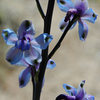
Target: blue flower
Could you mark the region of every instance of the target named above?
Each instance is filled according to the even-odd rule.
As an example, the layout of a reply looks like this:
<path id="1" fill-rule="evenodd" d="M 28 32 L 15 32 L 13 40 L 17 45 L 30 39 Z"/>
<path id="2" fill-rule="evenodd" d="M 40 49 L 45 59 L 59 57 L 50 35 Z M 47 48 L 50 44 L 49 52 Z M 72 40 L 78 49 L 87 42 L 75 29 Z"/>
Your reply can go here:
<path id="1" fill-rule="evenodd" d="M 16 34 L 13 30 L 9 29 L 5 29 L 2 31 L 2 35 L 7 45 L 13 45 L 13 46 L 8 52 L 6 58 L 7 61 L 12 64 L 18 64 L 18 66 L 20 62 L 20 66 L 21 65 L 20 61 L 24 58 L 25 61 L 31 65 L 33 65 L 34 60 L 36 59 L 40 59 L 41 62 L 42 59 L 41 54 L 41 50 L 44 49 L 46 49 L 49 44 L 53 38 L 52 36 L 47 34 L 48 33 L 44 33 L 35 38 L 34 36 L 35 34 L 34 26 L 33 28 L 32 22 L 28 21 L 30 20 L 27 20 L 23 21 L 18 30 L 18 34 Z"/>
<path id="2" fill-rule="evenodd" d="M 33 65 L 31 65 L 27 62 L 26 61 L 25 59 L 21 59 L 18 64 L 17 62 L 17 65 L 20 65 L 26 67 L 24 70 L 22 70 L 19 76 L 19 87 L 21 88 L 25 87 L 29 82 L 31 77 L 31 74 L 33 78 L 36 74 L 39 68 L 40 64 L 41 61 L 39 59 L 35 59 L 33 63 Z M 56 66 L 56 65 L 54 61 L 50 59 L 47 64 L 47 68 L 52 69 Z M 44 82 L 45 78 L 43 79 L 43 83 L 42 88 L 44 86 Z"/>
<path id="3" fill-rule="evenodd" d="M 20 60 L 17 64 L 18 65 L 26 67 L 24 68 L 26 69 L 22 70 L 19 76 L 19 87 L 21 88 L 25 87 L 29 82 L 31 77 L 31 74 L 33 78 L 36 74 L 39 68 L 39 67 L 41 60 L 40 59 L 36 59 L 34 60 L 32 65 L 30 65 L 24 58 Z"/>
<path id="4" fill-rule="evenodd" d="M 83 80 L 80 84 L 78 88 L 79 89 L 77 89 L 72 86 L 67 84 L 63 84 L 63 87 L 68 94 L 69 95 L 61 94 L 55 99 L 58 100 L 94 100 L 94 96 L 90 95 L 87 95 L 83 87 L 85 83 L 85 80 Z"/>
<path id="5" fill-rule="evenodd" d="M 88 26 L 85 22 L 85 20 L 86 20 L 92 23 L 95 23 L 95 21 L 97 18 L 97 14 L 95 14 L 95 13 L 92 9 L 88 7 L 88 1 L 86 0 L 76 0 L 73 2 L 70 0 L 57 0 L 58 5 L 61 10 L 67 13 L 66 14 L 66 15 L 62 20 L 59 27 L 60 27 L 61 30 L 64 31 L 66 27 L 67 27 L 69 23 L 73 18 L 75 16 L 77 16 L 79 25 L 78 28 L 79 26 L 79 36 L 80 40 L 85 41 L 86 38 L 88 33 Z M 72 25 L 71 29 L 75 26 L 77 22 L 76 22 Z"/>

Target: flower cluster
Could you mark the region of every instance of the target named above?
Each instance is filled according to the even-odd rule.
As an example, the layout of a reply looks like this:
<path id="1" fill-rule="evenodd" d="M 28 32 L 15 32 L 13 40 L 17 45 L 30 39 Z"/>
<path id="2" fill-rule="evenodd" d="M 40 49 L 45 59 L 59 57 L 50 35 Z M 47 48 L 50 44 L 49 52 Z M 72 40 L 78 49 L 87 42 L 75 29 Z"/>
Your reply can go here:
<path id="1" fill-rule="evenodd" d="M 94 96 L 90 95 L 87 95 L 83 87 L 85 83 L 85 80 L 83 80 L 80 84 L 78 88 L 79 89 L 77 89 L 72 86 L 67 84 L 63 84 L 63 87 L 65 90 L 69 95 L 61 94 L 55 99 L 58 100 L 94 100 Z"/>
<path id="2" fill-rule="evenodd" d="M 78 20 L 79 25 L 79 34 L 80 40 L 84 41 L 86 39 L 88 32 L 88 26 L 85 22 L 85 20 L 86 20 L 92 23 L 95 23 L 95 21 L 97 18 L 97 14 L 95 14 L 95 13 L 92 9 L 88 7 L 88 1 L 86 0 L 76 0 L 73 2 L 70 0 L 57 0 L 58 5 L 60 9 L 66 13 L 66 15 L 62 20 L 60 24 L 60 28 L 63 32 L 65 30 L 71 20 L 72 20 L 75 16 L 77 20 L 77 21 L 75 21 L 71 28 L 70 29 L 74 28 L 74 26 L 75 26 Z"/>
<path id="3" fill-rule="evenodd" d="M 19 78 L 19 86 L 22 87 L 26 86 L 30 79 L 31 75 L 33 75 L 34 77 L 35 71 L 35 70 L 38 71 L 40 63 L 41 63 L 42 59 L 41 53 L 43 52 L 40 52 L 44 49 L 46 49 L 49 44 L 52 40 L 53 38 L 52 36 L 47 34 L 48 33 L 44 33 L 35 38 L 34 36 L 35 34 L 34 26 L 33 28 L 32 22 L 28 21 L 30 20 L 27 20 L 23 21 L 18 30 L 18 31 L 17 35 L 13 30 L 9 29 L 5 29 L 3 30 L 2 35 L 7 45 L 13 45 L 13 46 L 8 52 L 6 58 L 7 61 L 12 64 L 21 66 L 25 66 L 27 68 L 25 69 L 20 73 Z M 48 62 L 47 67 L 47 68 L 51 68 L 51 70 L 54 66 L 55 68 L 55 63 L 54 61 L 50 59 Z"/>
<path id="4" fill-rule="evenodd" d="M 44 31 L 46 29 L 47 29 L 46 32 L 49 32 L 47 33 L 43 33 L 36 37 L 35 36 L 35 31 L 32 22 L 28 20 L 24 20 L 21 24 L 18 30 L 17 35 L 13 30 L 9 29 L 5 29 L 2 31 L 2 35 L 7 45 L 11 45 L 14 46 L 10 48 L 6 56 L 6 60 L 11 64 L 13 65 L 24 66 L 25 68 L 26 69 L 22 70 L 19 76 L 19 87 L 21 87 L 21 88 L 26 86 L 30 80 L 31 76 L 32 78 L 33 85 L 35 84 L 33 91 L 34 94 L 32 95 L 35 96 L 37 97 L 35 98 L 39 98 L 41 91 L 41 89 L 44 83 L 45 68 L 53 69 L 56 65 L 55 63 L 51 58 L 59 47 L 69 29 L 73 29 L 78 21 L 79 27 L 79 36 L 80 40 L 85 41 L 86 38 L 88 33 L 88 26 L 85 22 L 85 20 L 90 21 L 88 22 L 94 23 L 97 18 L 97 14 L 88 6 L 88 1 L 86 0 L 75 0 L 73 3 L 72 0 L 57 0 L 57 3 L 60 9 L 66 13 L 66 15 L 62 20 L 59 27 L 64 32 L 57 43 L 49 55 L 47 46 L 48 47 L 53 38 L 52 35 L 50 35 L 48 34 L 50 31 L 52 15 L 53 12 L 54 0 L 50 0 L 48 4 L 48 8 L 46 16 L 45 16 L 41 6 L 38 0 L 36 0 L 39 11 L 42 16 L 44 20 L 44 23 L 48 23 L 44 25 Z M 61 94 L 55 99 L 58 100 L 94 100 L 94 96 L 90 95 L 87 95 L 83 87 L 85 83 L 85 80 L 83 80 L 80 84 L 78 88 L 79 89 L 77 89 L 72 86 L 67 84 L 63 84 L 63 87 L 68 94 L 69 95 Z M 34 83 L 35 82 L 39 83 L 38 85 Z M 43 66 L 42 65 L 44 64 L 43 68 L 39 66 Z M 42 50 L 44 50 L 43 53 L 42 55 Z M 39 100 L 40 99 L 35 99 L 35 100 Z M 49 27 L 45 27 L 46 25 Z M 44 68 L 43 69 L 43 70 L 40 69 Z M 40 93 L 39 94 L 39 95 L 36 94 Z M 34 98 L 36 97 L 33 97 L 33 100 Z M 50 9 L 50 14 L 49 12 Z M 37 88 L 40 87 L 39 89 Z M 47 61 L 48 59 L 48 63 Z"/>

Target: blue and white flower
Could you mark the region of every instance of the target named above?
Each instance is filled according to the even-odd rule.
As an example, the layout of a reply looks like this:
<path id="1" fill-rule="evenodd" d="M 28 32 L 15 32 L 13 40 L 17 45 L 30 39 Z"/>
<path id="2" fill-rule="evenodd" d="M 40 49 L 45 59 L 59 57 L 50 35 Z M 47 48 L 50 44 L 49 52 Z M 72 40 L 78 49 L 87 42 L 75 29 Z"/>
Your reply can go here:
<path id="1" fill-rule="evenodd" d="M 63 87 L 68 94 L 69 95 L 61 94 L 55 99 L 58 100 L 94 100 L 94 96 L 90 95 L 87 95 L 83 87 L 85 83 L 85 80 L 83 80 L 80 84 L 78 88 L 77 89 L 72 86 L 67 84 L 63 84 Z"/>
<path id="2" fill-rule="evenodd" d="M 53 38 L 52 36 L 47 34 L 48 33 L 44 33 L 35 38 L 34 36 L 35 34 L 34 26 L 33 28 L 32 22 L 28 21 L 30 20 L 26 20 L 24 21 L 23 21 L 18 30 L 18 34 L 16 34 L 13 30 L 9 29 L 4 29 L 2 33 L 2 35 L 7 45 L 13 45 L 13 46 L 8 52 L 6 58 L 7 61 L 12 64 L 16 64 L 20 62 L 22 58 L 23 60 L 23 58 L 30 64 L 32 64 L 35 59 L 40 59 L 39 61 L 43 60 L 42 59 L 41 54 L 42 49 L 46 49 L 49 44 Z"/>
<path id="3" fill-rule="evenodd" d="M 66 13 L 66 15 L 62 20 L 59 26 L 62 31 L 66 30 L 65 29 L 68 25 L 71 20 L 72 20 L 74 16 L 77 16 L 78 19 L 77 20 L 79 24 L 78 28 L 79 26 L 79 36 L 80 40 L 85 41 L 86 38 L 88 33 L 88 26 L 85 22 L 85 20 L 86 20 L 92 23 L 95 23 L 95 21 L 97 18 L 97 14 L 95 14 L 95 13 L 92 9 L 88 7 L 88 1 L 86 0 L 76 0 L 73 2 L 70 0 L 57 0 L 58 5 L 61 10 Z M 71 29 L 75 26 L 77 22 L 76 22 L 72 25 Z"/>

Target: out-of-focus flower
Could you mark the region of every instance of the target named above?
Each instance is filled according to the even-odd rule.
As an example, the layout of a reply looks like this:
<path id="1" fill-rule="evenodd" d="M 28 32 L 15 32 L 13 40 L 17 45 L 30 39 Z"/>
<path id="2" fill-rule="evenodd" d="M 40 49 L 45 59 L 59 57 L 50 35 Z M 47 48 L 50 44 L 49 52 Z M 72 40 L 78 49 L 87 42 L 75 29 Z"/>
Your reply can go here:
<path id="1" fill-rule="evenodd" d="M 88 32 L 88 26 L 85 22 L 85 20 L 86 20 L 92 23 L 95 23 L 95 21 L 97 18 L 97 14 L 95 14 L 95 13 L 92 9 L 88 7 L 88 1 L 86 0 L 76 0 L 73 2 L 70 0 L 57 0 L 58 5 L 61 10 L 67 13 L 66 15 L 62 20 L 60 24 L 60 28 L 63 32 L 64 31 L 66 27 L 67 27 L 69 23 L 74 17 L 75 15 L 79 24 L 78 28 L 79 26 L 79 34 L 80 40 L 84 41 L 86 39 Z M 76 25 L 76 21 L 72 26 L 71 29 Z"/>
<path id="2" fill-rule="evenodd" d="M 27 67 L 23 70 L 22 70 L 19 76 L 19 87 L 22 88 L 26 86 L 30 80 L 32 74 L 33 79 L 34 78 L 39 68 L 40 62 L 39 60 L 41 59 L 36 59 L 32 62 L 34 63 L 30 65 L 25 59 L 21 59 L 21 62 L 20 60 L 18 64 L 17 62 L 17 65 L 21 65 L 25 67 Z"/>
<path id="3" fill-rule="evenodd" d="M 4 29 L 2 33 L 2 35 L 7 45 L 13 45 L 13 46 L 8 52 L 6 58 L 7 61 L 12 64 L 16 64 L 20 65 L 21 63 L 20 61 L 24 59 L 25 61 L 31 65 L 33 65 L 34 60 L 37 59 L 40 61 L 42 60 L 41 54 L 41 50 L 44 49 L 46 49 L 49 44 L 53 38 L 51 37 L 53 36 L 46 34 L 48 33 L 44 33 L 35 38 L 34 36 L 35 34 L 34 26 L 33 28 L 32 22 L 28 21 L 30 20 L 26 20 L 24 21 L 23 21 L 18 30 L 18 34 L 16 34 L 13 30 L 9 29 Z"/>
<path id="4" fill-rule="evenodd" d="M 90 95 L 87 95 L 83 87 L 85 83 L 85 80 L 83 80 L 80 84 L 78 88 L 77 89 L 72 86 L 67 84 L 63 84 L 63 87 L 68 94 L 69 95 L 61 94 L 55 99 L 58 100 L 94 100 L 94 96 Z"/>
<path id="5" fill-rule="evenodd" d="M 33 65 L 31 65 L 28 63 L 23 59 L 21 60 L 19 65 L 21 65 L 27 67 L 23 70 L 21 72 L 19 76 L 19 87 L 22 88 L 26 86 L 30 80 L 31 76 L 31 74 L 33 78 L 36 74 L 38 70 L 40 65 L 40 61 L 37 59 L 34 60 Z M 50 59 L 47 64 L 47 68 L 52 69 L 53 69 L 56 65 L 54 61 Z M 43 84 L 44 86 L 44 81 L 45 79 L 44 77 Z"/>

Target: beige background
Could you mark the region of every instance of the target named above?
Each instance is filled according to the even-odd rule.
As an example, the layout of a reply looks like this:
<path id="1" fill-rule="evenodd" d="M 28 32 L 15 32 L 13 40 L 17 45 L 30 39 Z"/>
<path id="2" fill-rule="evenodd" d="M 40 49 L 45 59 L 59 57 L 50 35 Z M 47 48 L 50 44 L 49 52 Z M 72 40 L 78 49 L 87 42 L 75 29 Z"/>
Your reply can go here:
<path id="1" fill-rule="evenodd" d="M 61 93 L 65 93 L 64 88 L 63 90 L 62 84 L 65 83 L 70 84 L 76 87 L 77 87 L 81 80 L 86 80 L 85 89 L 86 90 L 88 94 L 90 94 L 94 95 L 96 100 L 99 100 L 100 96 L 100 44 L 100 16 L 99 18 L 100 12 L 100 1 L 92 0 L 89 1 L 90 8 L 94 8 L 92 9 L 98 14 L 98 18 L 95 24 L 88 23 L 89 29 L 88 37 L 87 38 L 85 42 L 80 41 L 79 39 L 78 32 L 78 24 L 73 30 L 69 31 L 60 48 L 56 53 L 53 59 L 56 63 L 56 68 L 53 70 L 49 70 L 49 68 L 46 72 L 45 81 L 45 85 L 43 88 L 42 93 L 41 100 L 54 100 L 56 96 L 60 94 Z M 0 34 L 2 29 L 7 28 L 13 28 L 16 32 L 21 22 L 26 19 L 32 20 L 34 24 L 37 35 L 42 33 L 43 31 L 43 21 L 39 14 L 39 13 L 35 4 L 35 0 L 0 0 Z M 10 47 L 5 44 L 2 37 L 0 35 L 0 100 L 31 100 L 32 98 L 32 86 L 31 82 L 24 88 L 23 89 L 19 88 L 18 83 L 18 76 L 23 67 L 19 67 L 10 65 L 7 61 L 6 63 L 5 57 L 6 53 Z M 58 25 L 61 20 L 65 15 L 65 13 L 61 12 L 57 6 L 57 3 L 55 6 L 52 25 L 51 34 L 53 35 L 54 39 L 51 44 L 50 46 L 50 50 L 51 50 L 58 40 L 62 33 L 59 29 Z M 40 0 L 43 6 L 44 11 L 46 10 L 47 2 L 47 0 Z"/>

